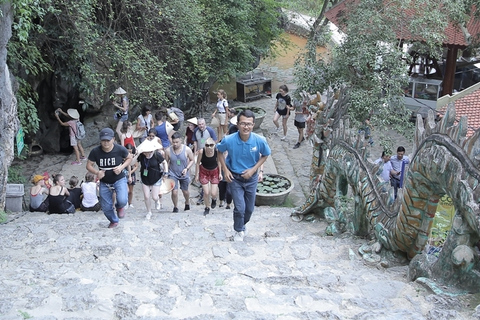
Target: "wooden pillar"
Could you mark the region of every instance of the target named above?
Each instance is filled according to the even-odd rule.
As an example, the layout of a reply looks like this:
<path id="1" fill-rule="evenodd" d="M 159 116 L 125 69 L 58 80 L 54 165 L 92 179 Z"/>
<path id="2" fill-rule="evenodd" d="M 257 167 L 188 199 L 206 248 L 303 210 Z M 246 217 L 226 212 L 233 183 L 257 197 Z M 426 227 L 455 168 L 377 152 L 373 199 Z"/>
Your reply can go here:
<path id="1" fill-rule="evenodd" d="M 458 48 L 456 47 L 449 47 L 447 51 L 447 56 L 445 68 L 445 72 L 443 82 L 443 88 L 441 96 L 448 94 L 452 95 L 453 91 L 454 83 L 456 67 L 456 61 L 458 53 Z"/>

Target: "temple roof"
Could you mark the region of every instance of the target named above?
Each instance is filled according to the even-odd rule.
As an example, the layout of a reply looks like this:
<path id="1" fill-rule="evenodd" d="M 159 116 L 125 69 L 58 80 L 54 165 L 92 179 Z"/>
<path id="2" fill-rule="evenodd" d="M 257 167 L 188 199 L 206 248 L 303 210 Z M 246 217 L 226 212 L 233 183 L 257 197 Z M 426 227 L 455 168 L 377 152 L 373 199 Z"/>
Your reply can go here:
<path id="1" fill-rule="evenodd" d="M 467 116 L 468 120 L 468 127 L 467 136 L 471 136 L 474 132 L 480 128 L 480 83 L 478 83 L 458 93 L 452 95 L 448 95 L 441 98 L 437 101 L 437 106 L 439 105 L 443 107 L 438 108 L 440 114 L 445 114 L 448 103 L 453 102 L 455 105 L 455 118 L 457 123 L 462 116 Z"/>

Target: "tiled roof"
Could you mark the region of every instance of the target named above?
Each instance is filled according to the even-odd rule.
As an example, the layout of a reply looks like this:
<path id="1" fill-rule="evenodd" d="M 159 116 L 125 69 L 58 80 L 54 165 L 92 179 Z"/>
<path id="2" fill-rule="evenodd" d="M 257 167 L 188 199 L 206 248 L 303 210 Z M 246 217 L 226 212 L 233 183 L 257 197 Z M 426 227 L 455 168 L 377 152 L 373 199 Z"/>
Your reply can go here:
<path id="1" fill-rule="evenodd" d="M 457 46 L 463 48 L 468 46 L 469 42 L 461 28 L 457 24 L 449 23 L 445 30 L 445 34 L 447 38 L 444 42 L 444 46 Z M 357 0 L 344 0 L 339 3 L 330 9 L 325 13 L 325 17 L 330 21 L 342 29 L 341 17 L 345 16 L 347 5 L 352 4 Z M 473 18 L 474 14 L 472 13 L 471 17 L 467 23 L 466 28 L 473 39 L 478 37 L 480 34 L 480 20 Z M 419 40 L 419 38 L 404 31 L 397 30 L 397 36 L 399 39 L 410 40 Z M 408 9 L 405 13 L 406 16 L 412 16 L 416 13 L 414 9 Z"/>
<path id="2" fill-rule="evenodd" d="M 457 123 L 462 116 L 467 116 L 468 120 L 468 129 L 467 136 L 471 136 L 476 130 L 480 128 L 480 83 L 478 83 L 462 91 L 451 96 L 446 97 L 442 97 L 439 102 L 443 99 L 445 99 L 445 105 L 439 109 L 441 115 L 445 114 L 446 109 L 449 102 L 454 102 L 455 106 L 455 116 Z"/>

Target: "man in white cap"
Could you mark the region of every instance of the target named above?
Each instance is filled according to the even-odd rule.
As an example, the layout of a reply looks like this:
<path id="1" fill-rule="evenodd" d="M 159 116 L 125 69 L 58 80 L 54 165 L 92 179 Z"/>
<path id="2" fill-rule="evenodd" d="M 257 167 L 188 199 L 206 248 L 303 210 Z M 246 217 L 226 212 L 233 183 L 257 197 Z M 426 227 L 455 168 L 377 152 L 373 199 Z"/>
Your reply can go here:
<path id="1" fill-rule="evenodd" d="M 72 146 L 75 152 L 76 157 L 76 161 L 75 161 L 70 164 L 75 165 L 82 165 L 81 160 L 86 160 L 85 155 L 83 147 L 80 140 L 76 138 L 77 123 L 76 125 L 76 121 L 81 117 L 76 109 L 68 109 L 66 114 L 61 108 L 57 108 L 55 112 L 55 116 L 61 125 L 69 128 L 70 145 Z M 70 118 L 70 120 L 64 123 L 60 118 L 60 113 L 66 117 Z"/>
<path id="2" fill-rule="evenodd" d="M 100 181 L 99 193 L 101 206 L 105 215 L 110 222 L 108 228 L 113 228 L 117 226 L 120 219 L 125 217 L 125 207 L 128 202 L 128 193 L 127 180 L 124 169 L 131 163 L 132 156 L 125 147 L 119 145 L 114 142 L 114 131 L 110 128 L 103 128 L 100 132 L 101 145 L 94 148 L 89 154 L 86 169 L 97 176 Z M 116 194 L 116 214 L 113 208 L 113 203 L 112 196 L 114 191 Z"/>

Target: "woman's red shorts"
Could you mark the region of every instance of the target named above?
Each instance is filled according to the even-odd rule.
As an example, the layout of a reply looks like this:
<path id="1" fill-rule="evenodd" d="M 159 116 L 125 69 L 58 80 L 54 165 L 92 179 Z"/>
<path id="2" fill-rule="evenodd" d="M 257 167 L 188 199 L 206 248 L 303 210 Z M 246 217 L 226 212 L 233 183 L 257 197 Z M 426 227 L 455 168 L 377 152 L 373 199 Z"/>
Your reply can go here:
<path id="1" fill-rule="evenodd" d="M 212 184 L 219 184 L 219 169 L 218 167 L 212 170 L 205 169 L 204 167 L 200 165 L 199 172 L 199 182 L 203 185 L 207 184 L 210 182 Z"/>

